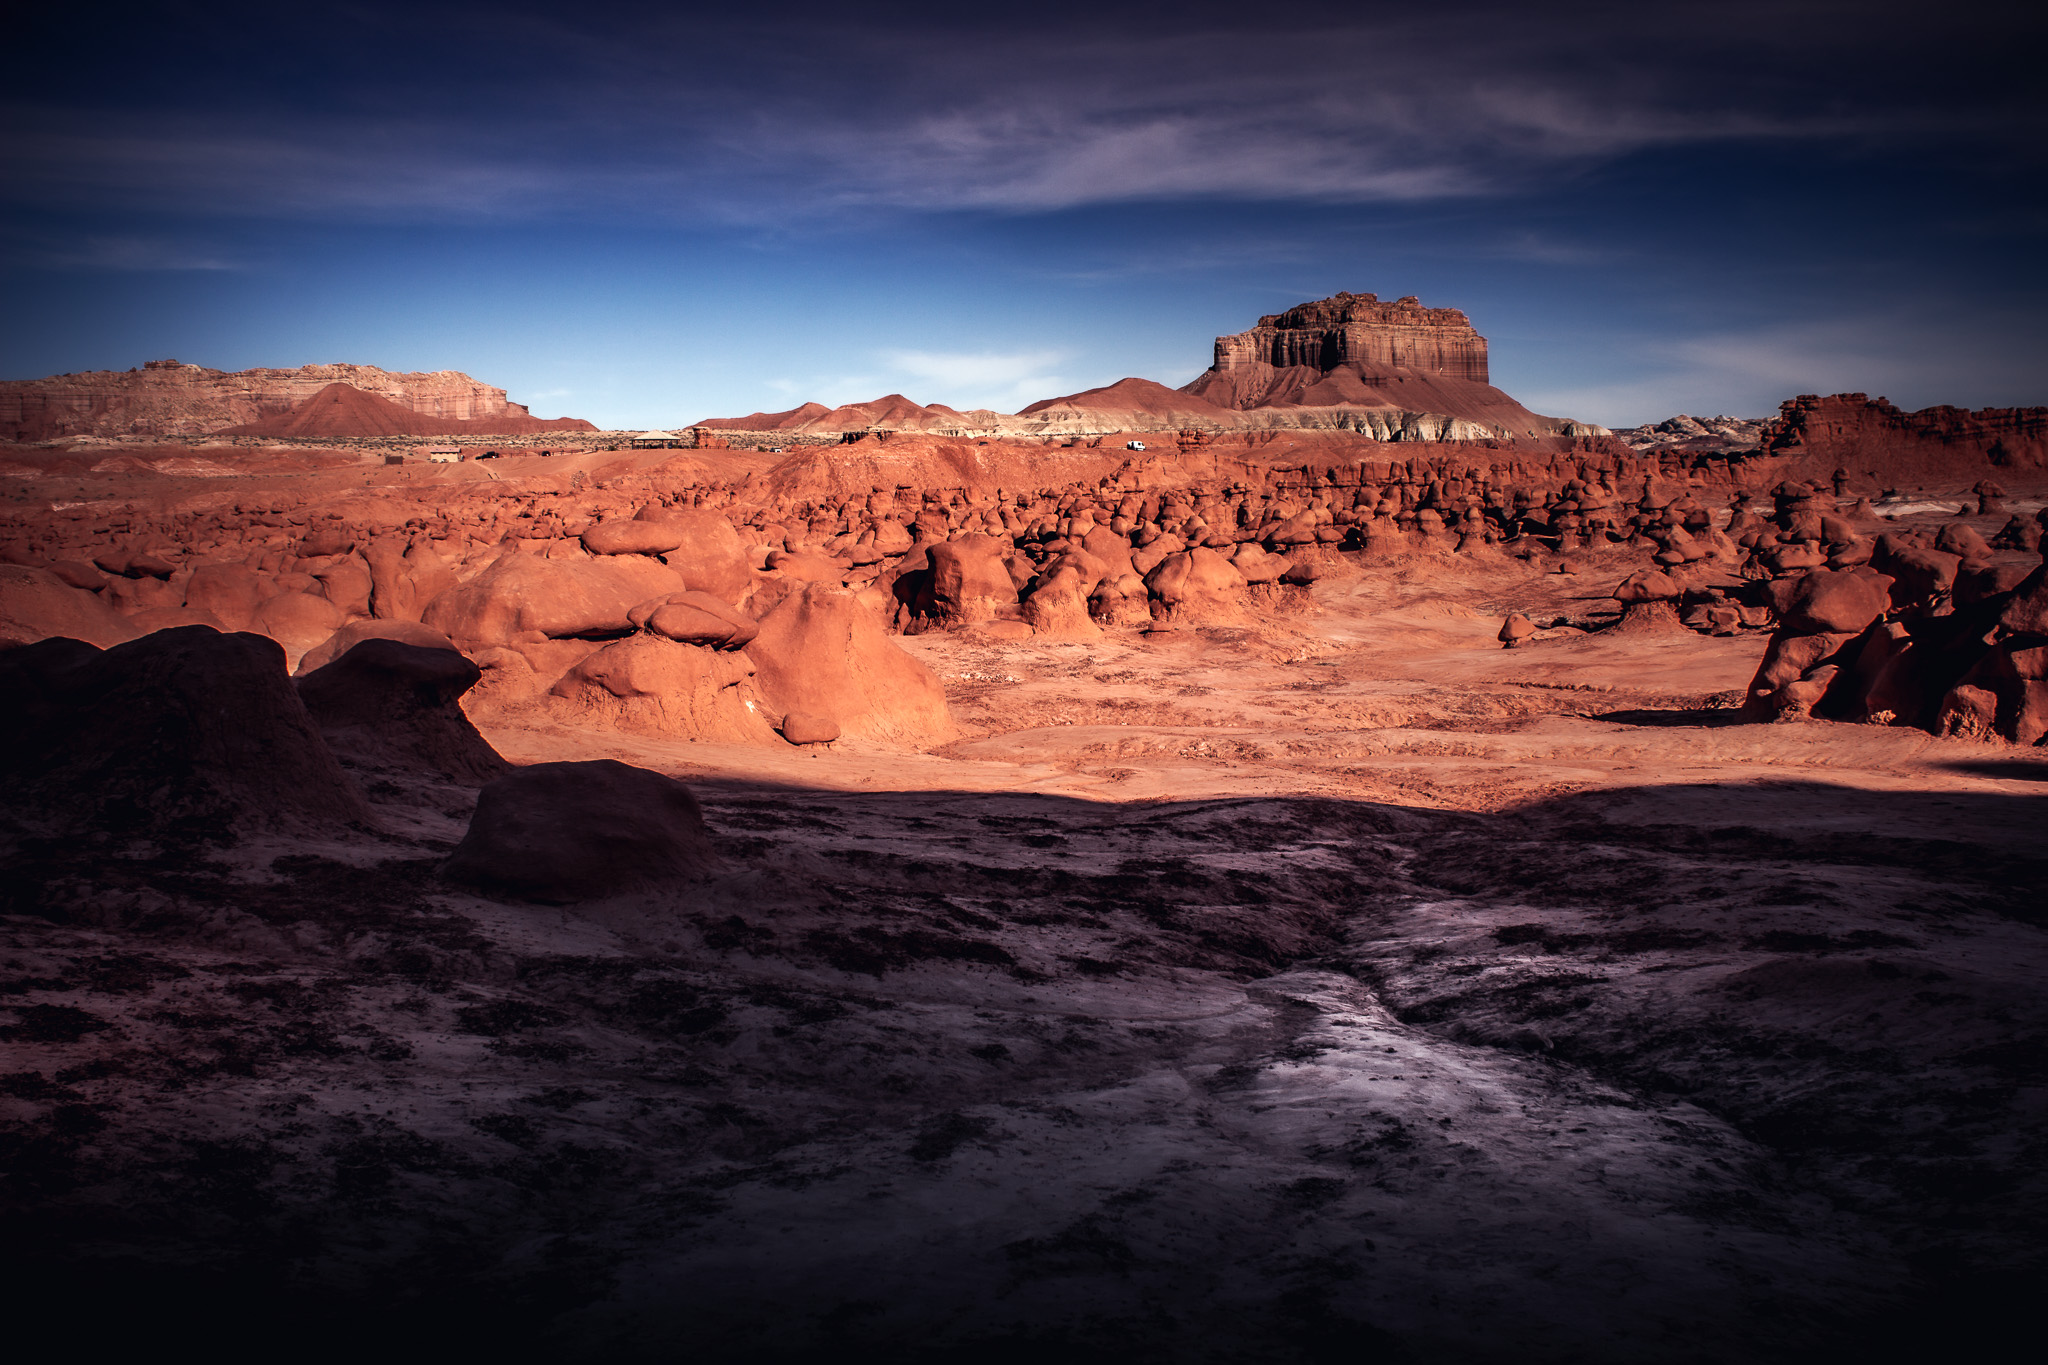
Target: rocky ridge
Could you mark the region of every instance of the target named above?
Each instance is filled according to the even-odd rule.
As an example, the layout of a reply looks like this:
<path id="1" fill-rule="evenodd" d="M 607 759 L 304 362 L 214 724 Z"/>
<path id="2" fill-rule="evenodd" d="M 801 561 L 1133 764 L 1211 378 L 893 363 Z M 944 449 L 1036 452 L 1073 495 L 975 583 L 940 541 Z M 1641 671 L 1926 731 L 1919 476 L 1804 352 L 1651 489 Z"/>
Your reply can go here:
<path id="1" fill-rule="evenodd" d="M 1042 437 L 1097 435 L 1121 431 L 1199 431 L 1316 430 L 1354 432 L 1380 441 L 1441 441 L 1595 436 L 1605 433 L 1598 425 L 1537 415 L 1488 382 L 1487 343 L 1460 309 L 1422 307 L 1412 296 L 1385 304 L 1374 295 L 1342 293 L 1266 317 L 1246 332 L 1216 338 L 1213 368 L 1179 390 L 1138 377 L 1029 404 L 1014 415 L 917 404 L 899 394 L 831 410 L 812 402 L 784 412 L 699 421 L 697 428 L 734 432 L 920 431 L 949 436 Z"/>
<path id="2" fill-rule="evenodd" d="M 0 382 L 0 439 L 29 442 L 71 437 L 204 435 L 291 414 L 333 384 L 343 384 L 434 421 L 502 425 L 517 431 L 536 420 L 525 405 L 509 402 L 505 390 L 456 371 L 394 373 L 367 365 L 333 364 L 226 372 L 166 358 L 126 371 L 99 371 Z"/>

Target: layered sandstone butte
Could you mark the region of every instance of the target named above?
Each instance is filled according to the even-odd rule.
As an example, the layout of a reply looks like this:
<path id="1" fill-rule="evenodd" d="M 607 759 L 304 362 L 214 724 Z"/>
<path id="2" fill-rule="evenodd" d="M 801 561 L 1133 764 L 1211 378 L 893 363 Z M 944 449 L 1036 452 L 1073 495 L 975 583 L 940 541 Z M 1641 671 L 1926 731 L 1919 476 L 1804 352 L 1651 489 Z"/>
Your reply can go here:
<path id="1" fill-rule="evenodd" d="M 1761 443 L 1767 454 L 1804 459 L 1813 466 L 1838 466 L 1851 476 L 1893 482 L 1944 478 L 1984 463 L 1999 469 L 2038 470 L 2048 467 L 2048 407 L 1967 409 L 1944 405 L 1906 413 L 1883 398 L 1872 400 L 1860 392 L 1828 396 L 1802 395 L 1782 403 L 1779 415 L 1763 427 Z"/>
<path id="2" fill-rule="evenodd" d="M 533 429 L 537 421 L 525 406 L 508 401 L 506 391 L 456 371 L 393 373 L 371 366 L 348 364 L 310 365 L 291 370 L 265 368 L 229 373 L 171 360 L 157 360 L 130 371 L 96 371 L 29 380 L 0 381 L 0 440 L 23 442 L 82 436 L 203 436 L 292 414 L 331 385 L 344 384 L 432 420 L 470 424 L 461 429 L 482 433 Z"/>
<path id="3" fill-rule="evenodd" d="M 1263 318 L 1249 331 L 1216 338 L 1213 366 L 1181 391 L 1216 407 L 1263 415 L 1251 425 L 1334 427 L 1433 440 L 1595 434 L 1593 426 L 1535 414 L 1489 382 L 1487 343 L 1460 309 L 1423 307 L 1412 295 L 1387 304 L 1372 294 L 1341 293 Z M 1394 421 L 1393 414 L 1447 421 Z"/>

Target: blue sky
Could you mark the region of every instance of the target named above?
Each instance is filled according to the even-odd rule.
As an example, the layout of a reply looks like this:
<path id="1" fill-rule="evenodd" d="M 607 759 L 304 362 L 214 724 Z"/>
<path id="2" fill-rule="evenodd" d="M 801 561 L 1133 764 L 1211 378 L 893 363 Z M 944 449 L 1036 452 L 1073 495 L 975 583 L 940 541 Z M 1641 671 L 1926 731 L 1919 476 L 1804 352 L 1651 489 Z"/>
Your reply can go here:
<path id="1" fill-rule="evenodd" d="M 1290 6 L 1278 17 L 1231 5 L 1039 7 L 970 20 L 940 6 L 779 6 L 763 15 L 601 2 L 576 6 L 344 4 L 297 17 L 270 7 L 179 3 L 32 18 L 5 107 L 0 376 L 18 378 L 174 357 L 226 369 L 348 360 L 398 369 L 459 369 L 506 388 L 536 411 L 632 428 L 902 391 L 921 401 L 1006 409 L 1136 374 L 1179 385 L 1207 365 L 1212 337 L 1302 300 L 1349 288 L 1464 308 L 1492 342 L 1495 381 L 1538 410 L 1621 425 L 1686 412 L 1762 415 L 1796 392 L 1862 390 L 1911 406 L 2048 404 L 2041 20 L 2002 7 L 1853 4 Z"/>

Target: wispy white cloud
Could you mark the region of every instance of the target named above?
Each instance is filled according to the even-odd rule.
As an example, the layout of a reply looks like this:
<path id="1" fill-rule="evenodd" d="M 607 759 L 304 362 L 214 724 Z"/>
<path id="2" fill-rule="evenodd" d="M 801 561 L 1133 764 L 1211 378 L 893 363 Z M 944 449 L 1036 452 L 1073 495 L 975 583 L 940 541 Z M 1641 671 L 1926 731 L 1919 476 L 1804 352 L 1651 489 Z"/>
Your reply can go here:
<path id="1" fill-rule="evenodd" d="M 890 350 L 880 356 L 894 373 L 904 376 L 934 397 L 920 401 L 940 401 L 957 408 L 990 408 L 1008 412 L 1057 391 L 1064 379 L 1051 369 L 1066 357 L 1064 352 L 1047 350 L 1005 354 Z"/>

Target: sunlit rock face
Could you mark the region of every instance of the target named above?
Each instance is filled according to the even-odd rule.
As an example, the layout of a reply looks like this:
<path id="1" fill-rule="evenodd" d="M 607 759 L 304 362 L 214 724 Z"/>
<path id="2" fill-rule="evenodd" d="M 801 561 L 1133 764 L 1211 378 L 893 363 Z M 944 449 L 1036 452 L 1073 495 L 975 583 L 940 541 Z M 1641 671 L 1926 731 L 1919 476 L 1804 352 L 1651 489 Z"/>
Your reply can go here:
<path id="1" fill-rule="evenodd" d="M 0 440 L 37 441 L 76 436 L 161 436 L 206 434 L 291 414 L 336 384 L 442 422 L 484 423 L 484 430 L 519 430 L 536 421 L 525 406 L 509 401 L 505 390 L 456 371 L 393 373 L 367 365 L 331 364 L 225 372 L 163 359 L 126 371 L 100 371 L 0 382 Z"/>

